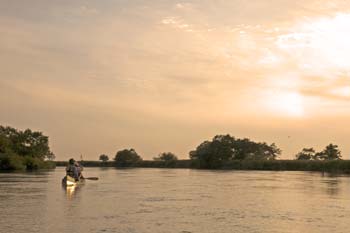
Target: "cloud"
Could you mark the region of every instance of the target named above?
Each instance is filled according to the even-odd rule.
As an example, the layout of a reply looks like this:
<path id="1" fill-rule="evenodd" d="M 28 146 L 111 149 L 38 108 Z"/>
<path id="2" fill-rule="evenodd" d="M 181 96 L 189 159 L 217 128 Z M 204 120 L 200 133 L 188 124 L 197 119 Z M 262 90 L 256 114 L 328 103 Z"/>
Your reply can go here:
<path id="1" fill-rule="evenodd" d="M 181 9 L 183 9 L 185 7 L 184 4 L 180 3 L 177 3 L 176 6 L 176 8 Z"/>
<path id="2" fill-rule="evenodd" d="M 161 23 L 164 25 L 169 25 L 175 28 L 186 31 L 187 32 L 192 32 L 193 30 L 193 29 L 192 25 L 187 24 L 184 20 L 178 17 L 167 17 L 163 19 L 162 18 Z"/>
<path id="3" fill-rule="evenodd" d="M 175 5 L 176 9 L 183 10 L 191 10 L 193 8 L 193 4 L 188 2 L 185 3 L 183 2 L 179 3 L 178 3 Z"/>

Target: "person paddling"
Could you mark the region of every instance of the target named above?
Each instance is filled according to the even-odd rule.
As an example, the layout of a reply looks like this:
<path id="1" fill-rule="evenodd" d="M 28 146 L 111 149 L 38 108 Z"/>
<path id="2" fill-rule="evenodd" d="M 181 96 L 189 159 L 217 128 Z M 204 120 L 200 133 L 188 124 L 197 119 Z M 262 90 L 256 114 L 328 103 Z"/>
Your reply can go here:
<path id="1" fill-rule="evenodd" d="M 79 174 L 79 170 L 81 175 L 81 172 L 75 164 L 76 162 L 72 157 L 69 161 L 69 163 L 67 167 L 66 168 L 66 175 L 72 177 L 77 181 L 78 181 L 80 177 Z"/>
<path id="2" fill-rule="evenodd" d="M 76 161 L 75 160 L 74 166 L 76 167 L 78 174 L 79 179 L 84 179 L 83 174 L 82 176 L 83 166 L 81 165 Z"/>
<path id="3" fill-rule="evenodd" d="M 72 158 L 71 158 L 67 167 L 66 168 L 66 176 L 69 176 L 73 178 L 76 182 L 82 180 L 82 181 L 89 180 L 97 180 L 100 178 L 96 177 L 84 177 L 82 173 L 83 169 L 83 166 L 81 165 L 76 161 Z M 65 177 L 64 179 L 66 180 L 67 178 Z M 63 182 L 65 182 L 64 180 Z"/>

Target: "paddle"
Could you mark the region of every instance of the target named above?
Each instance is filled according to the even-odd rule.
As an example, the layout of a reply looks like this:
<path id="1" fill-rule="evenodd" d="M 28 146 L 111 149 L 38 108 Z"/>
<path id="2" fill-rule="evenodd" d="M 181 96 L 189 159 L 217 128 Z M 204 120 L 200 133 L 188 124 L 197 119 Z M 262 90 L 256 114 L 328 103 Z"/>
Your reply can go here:
<path id="1" fill-rule="evenodd" d="M 84 177 L 84 179 L 91 180 L 98 180 L 100 178 L 96 177 Z"/>

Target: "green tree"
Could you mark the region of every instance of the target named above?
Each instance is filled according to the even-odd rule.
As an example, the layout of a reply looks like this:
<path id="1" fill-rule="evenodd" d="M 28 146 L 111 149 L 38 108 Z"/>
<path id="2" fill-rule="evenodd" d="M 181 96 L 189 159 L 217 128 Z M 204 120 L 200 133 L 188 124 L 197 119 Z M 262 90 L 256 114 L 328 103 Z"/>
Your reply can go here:
<path id="1" fill-rule="evenodd" d="M 235 139 L 229 135 L 216 135 L 212 141 L 205 141 L 198 146 L 195 150 L 189 153 L 191 160 L 195 160 L 199 162 L 199 167 L 204 168 L 217 168 L 222 165 L 224 161 L 232 160 L 234 157 L 234 149 L 233 144 L 234 146 Z"/>
<path id="2" fill-rule="evenodd" d="M 142 159 L 141 156 L 140 157 L 134 149 L 123 149 L 125 150 L 118 151 L 116 154 L 114 159 L 116 163 L 116 165 L 121 166 L 129 166 L 143 160 Z"/>
<path id="3" fill-rule="evenodd" d="M 101 160 L 103 162 L 107 162 L 109 159 L 108 155 L 102 154 L 99 156 L 99 160 Z"/>
<path id="4" fill-rule="evenodd" d="M 1 135 L 0 133 L 0 154 L 3 154 L 10 150 L 10 141 L 5 135 Z"/>
<path id="5" fill-rule="evenodd" d="M 246 159 L 261 160 L 272 160 L 276 158 L 282 151 L 274 144 L 269 145 L 265 143 L 260 143 L 254 142 L 248 139 L 236 139 L 229 135 L 216 135 L 212 141 L 206 141 L 202 143 L 194 150 L 189 153 L 191 160 L 196 160 L 200 168 L 217 168 L 223 165 L 225 162 L 233 160 L 242 160 Z"/>
<path id="6" fill-rule="evenodd" d="M 282 151 L 280 148 L 279 149 L 275 143 L 273 143 L 269 145 L 265 143 L 258 143 L 260 146 L 260 150 L 259 148 L 260 156 L 259 154 L 257 155 L 261 157 L 258 159 L 275 160 L 280 154 L 281 156 Z"/>
<path id="7" fill-rule="evenodd" d="M 310 160 L 315 159 L 316 153 L 314 149 L 312 148 L 303 148 L 302 151 L 297 154 L 296 155 L 296 159 L 299 160 Z"/>
<path id="8" fill-rule="evenodd" d="M 321 160 L 340 160 L 342 156 L 341 157 L 341 152 L 338 148 L 338 146 L 331 143 L 327 146 L 326 147 L 323 151 L 316 153 L 315 158 Z"/>
<path id="9" fill-rule="evenodd" d="M 158 156 L 153 158 L 155 161 L 174 161 L 178 160 L 177 156 L 174 154 L 170 152 L 164 152 L 160 154 Z"/>
<path id="10" fill-rule="evenodd" d="M 0 169 L 19 169 L 25 167 L 28 169 L 36 169 L 48 165 L 49 163 L 44 163 L 44 160 L 53 160 L 55 156 L 49 147 L 49 142 L 48 137 L 42 134 L 42 132 L 33 131 L 29 129 L 23 131 L 10 127 L 0 126 Z"/>
<path id="11" fill-rule="evenodd" d="M 273 143 L 270 145 L 264 142 L 262 143 L 257 143 L 245 138 L 246 139 L 238 139 L 234 141 L 233 147 L 234 159 L 238 159 L 241 160 L 245 159 L 262 160 L 273 160 L 277 158 L 281 153 L 281 150 Z"/>
<path id="12" fill-rule="evenodd" d="M 46 157 L 47 160 L 51 161 L 55 160 L 56 157 L 54 153 L 50 152 Z"/>
<path id="13" fill-rule="evenodd" d="M 11 127 L 6 127 L 0 126 L 0 135 L 8 140 L 7 150 L 10 150 L 17 154 L 21 156 L 29 156 L 43 160 L 48 158 L 49 159 L 55 155 L 50 151 L 48 137 L 42 134 L 42 132 L 33 131 L 29 129 L 23 131 L 17 130 Z"/>

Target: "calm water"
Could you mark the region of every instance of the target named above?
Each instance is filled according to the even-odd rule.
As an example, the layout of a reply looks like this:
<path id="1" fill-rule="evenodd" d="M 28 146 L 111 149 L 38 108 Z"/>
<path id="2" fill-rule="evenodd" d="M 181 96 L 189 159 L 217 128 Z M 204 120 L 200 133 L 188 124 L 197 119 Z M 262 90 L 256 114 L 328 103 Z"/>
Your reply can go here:
<path id="1" fill-rule="evenodd" d="M 236 232 L 305 232 L 309 233 L 332 232 L 349 232 L 350 224 L 350 177 L 322 175 L 321 173 L 291 172 L 220 171 L 152 169 L 117 169 L 85 168 L 85 176 L 98 176 L 100 181 L 90 181 L 76 190 L 67 192 L 61 185 L 61 179 L 64 174 L 63 168 L 58 168 L 54 171 L 35 173 L 0 173 L 0 232 L 19 233 L 45 232 L 58 233 L 88 232 L 153 233 L 225 232 L 229 233 Z"/>

